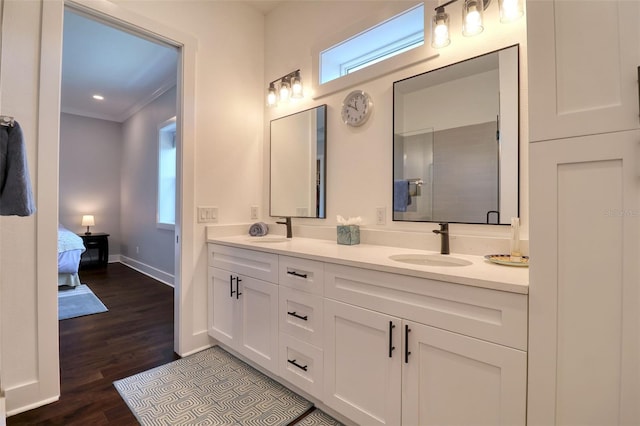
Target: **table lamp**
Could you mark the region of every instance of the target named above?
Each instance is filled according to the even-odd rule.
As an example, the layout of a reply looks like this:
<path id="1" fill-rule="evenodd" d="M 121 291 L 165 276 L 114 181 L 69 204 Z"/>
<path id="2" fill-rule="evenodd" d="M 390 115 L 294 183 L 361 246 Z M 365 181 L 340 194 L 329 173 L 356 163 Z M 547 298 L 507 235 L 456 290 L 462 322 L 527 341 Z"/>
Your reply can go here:
<path id="1" fill-rule="evenodd" d="M 83 215 L 81 225 L 87 227 L 87 232 L 86 230 L 85 235 L 91 235 L 90 228 L 90 226 L 95 226 L 95 220 L 93 215 Z"/>

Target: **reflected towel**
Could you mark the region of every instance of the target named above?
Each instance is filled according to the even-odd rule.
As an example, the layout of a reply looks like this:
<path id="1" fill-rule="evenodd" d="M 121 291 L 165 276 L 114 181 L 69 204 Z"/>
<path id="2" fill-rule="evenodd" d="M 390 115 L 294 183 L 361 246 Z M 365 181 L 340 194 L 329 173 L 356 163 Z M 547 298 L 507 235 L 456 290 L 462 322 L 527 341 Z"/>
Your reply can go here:
<path id="1" fill-rule="evenodd" d="M 409 180 L 394 180 L 393 211 L 403 212 L 407 212 L 407 206 L 411 204 L 411 198 L 409 194 Z"/>
<path id="2" fill-rule="evenodd" d="M 16 120 L 13 127 L 0 126 L 0 215 L 5 216 L 15 215 L 20 216 L 28 216 L 33 214 L 36 210 L 28 169 L 26 149 L 22 131 Z"/>
<path id="3" fill-rule="evenodd" d="M 268 226 L 266 223 L 262 222 L 258 222 L 251 225 L 249 230 L 249 234 L 252 236 L 264 236 L 268 234 Z"/>

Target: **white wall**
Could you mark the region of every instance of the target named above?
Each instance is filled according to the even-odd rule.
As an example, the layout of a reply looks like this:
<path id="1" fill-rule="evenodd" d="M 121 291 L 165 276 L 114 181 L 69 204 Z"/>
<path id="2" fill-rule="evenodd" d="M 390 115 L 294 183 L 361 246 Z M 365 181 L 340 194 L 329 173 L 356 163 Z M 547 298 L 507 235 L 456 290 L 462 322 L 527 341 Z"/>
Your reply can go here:
<path id="1" fill-rule="evenodd" d="M 96 226 L 91 228 L 91 232 L 104 232 L 109 234 L 109 254 L 114 255 L 120 253 L 120 165 L 122 153 L 122 128 L 120 123 L 104 120 L 63 113 L 61 115 L 60 130 L 59 221 L 70 230 L 79 233 L 85 232 L 86 228 L 81 226 L 82 214 L 94 214 Z"/>
<path id="2" fill-rule="evenodd" d="M 2 386 L 7 396 L 7 408 L 10 415 L 57 399 L 59 391 L 56 297 L 56 241 L 58 198 L 57 132 L 59 115 L 47 113 L 59 109 L 59 89 L 49 83 L 58 71 L 55 65 L 62 53 L 50 47 L 62 45 L 59 21 L 62 15 L 61 0 L 5 0 L 2 33 L 1 90 L 2 114 L 14 115 L 22 124 L 28 139 L 28 154 L 37 200 L 38 214 L 29 218 L 0 217 L 0 265 L 2 316 Z M 195 129 L 184 130 L 194 145 L 195 167 L 184 170 L 187 182 L 195 182 L 195 205 L 218 205 L 222 222 L 249 221 L 251 204 L 261 204 L 262 149 L 264 109 L 263 96 L 263 17 L 257 10 L 237 2 L 198 1 L 180 2 L 119 0 L 116 7 L 104 7 L 105 2 L 81 2 L 115 12 L 121 10 L 141 16 L 140 21 L 158 23 L 152 27 L 168 27 L 193 38 L 197 44 L 195 78 L 187 73 L 185 84 L 190 88 L 195 87 L 195 96 L 185 100 L 190 114 L 195 112 Z M 211 344 L 206 332 L 206 257 L 204 223 L 182 231 L 184 259 L 181 303 L 178 310 L 184 314 L 179 352 L 185 354 Z M 41 64 L 47 72 L 40 73 Z"/>
<path id="3" fill-rule="evenodd" d="M 392 205 L 392 128 L 393 122 L 392 99 L 392 82 L 515 44 L 520 43 L 520 155 L 521 161 L 520 178 L 521 236 L 528 239 L 527 143 L 526 42 L 526 20 L 522 19 L 511 24 L 500 24 L 497 2 L 492 2 L 485 14 L 485 32 L 475 37 L 463 37 L 460 33 L 460 1 L 446 8 L 451 17 L 452 39 L 449 47 L 438 50 L 435 58 L 348 88 L 342 91 L 315 99 L 309 96 L 299 102 L 265 110 L 265 149 L 268 154 L 268 128 L 270 120 L 304 109 L 324 103 L 328 104 L 327 220 L 299 219 L 294 222 L 312 227 L 334 226 L 336 215 L 363 217 L 367 228 L 374 230 L 425 232 L 423 248 L 438 250 L 439 240 L 429 234 L 437 225 L 425 223 L 391 222 Z M 302 2 L 286 2 L 267 15 L 265 38 L 265 72 L 264 93 L 269 82 L 300 67 L 307 95 L 311 86 L 312 47 L 368 16 L 377 14 L 393 1 L 344 1 L 338 2 L 306 1 Z M 371 94 L 375 103 L 373 115 L 365 125 L 359 128 L 349 128 L 340 121 L 340 107 L 345 94 L 354 89 L 365 90 Z M 485 236 L 501 238 L 508 238 L 508 227 L 455 224 L 451 233 L 460 236 Z M 376 225 L 376 207 L 386 206 L 387 220 L 386 225 Z M 268 182 L 269 170 L 268 155 L 265 155 L 263 182 Z M 265 206 L 268 201 L 268 185 L 263 185 Z M 426 2 L 425 11 L 433 10 L 436 2 Z"/>
<path id="4" fill-rule="evenodd" d="M 174 87 L 146 106 L 123 123 L 123 144 L 121 161 L 118 168 L 121 178 L 121 183 L 119 197 L 121 208 L 119 212 L 122 233 L 120 254 L 126 257 L 125 262 L 131 264 L 135 267 L 173 284 L 175 248 L 173 230 L 160 229 L 156 226 L 158 170 L 158 133 L 160 125 L 176 115 L 176 88 Z"/>

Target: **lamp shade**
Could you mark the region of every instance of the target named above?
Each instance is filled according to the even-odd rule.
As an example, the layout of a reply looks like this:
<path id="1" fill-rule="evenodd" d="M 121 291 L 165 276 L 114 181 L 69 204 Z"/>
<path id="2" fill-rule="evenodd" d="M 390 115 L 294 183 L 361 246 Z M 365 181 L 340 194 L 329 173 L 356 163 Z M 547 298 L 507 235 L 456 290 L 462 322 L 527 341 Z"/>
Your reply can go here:
<path id="1" fill-rule="evenodd" d="M 95 220 L 93 215 L 83 215 L 82 218 L 81 226 L 87 226 L 87 227 L 91 226 L 95 226 Z"/>

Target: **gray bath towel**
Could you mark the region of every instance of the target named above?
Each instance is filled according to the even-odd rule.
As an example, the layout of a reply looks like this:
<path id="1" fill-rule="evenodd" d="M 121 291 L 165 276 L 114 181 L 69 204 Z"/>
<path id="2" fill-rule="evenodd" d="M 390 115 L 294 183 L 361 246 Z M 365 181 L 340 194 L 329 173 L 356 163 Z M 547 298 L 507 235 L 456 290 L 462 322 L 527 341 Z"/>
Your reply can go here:
<path id="1" fill-rule="evenodd" d="M 34 213 L 36 209 L 30 181 L 25 144 L 22 131 L 18 123 L 14 122 L 14 127 L 4 126 L 0 126 L 0 215 L 5 216 L 13 215 L 22 216 L 28 216 Z"/>

